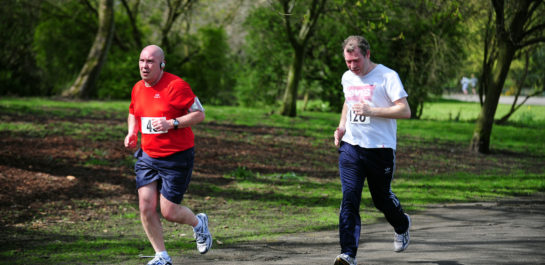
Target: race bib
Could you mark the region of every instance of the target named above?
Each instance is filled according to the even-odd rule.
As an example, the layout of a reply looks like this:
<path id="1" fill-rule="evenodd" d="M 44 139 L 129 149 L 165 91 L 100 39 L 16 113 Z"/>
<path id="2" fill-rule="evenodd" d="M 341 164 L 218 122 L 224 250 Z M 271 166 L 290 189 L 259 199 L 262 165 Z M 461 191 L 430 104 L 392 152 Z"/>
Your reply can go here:
<path id="1" fill-rule="evenodd" d="M 152 121 L 154 119 L 165 119 L 165 117 L 141 117 L 141 133 L 144 134 L 158 134 L 167 133 L 167 131 L 158 131 L 154 129 L 153 130 Z"/>
<path id="2" fill-rule="evenodd" d="M 349 119 L 352 124 L 369 124 L 370 122 L 370 117 L 356 114 L 355 113 L 354 111 L 350 111 L 349 114 Z"/>

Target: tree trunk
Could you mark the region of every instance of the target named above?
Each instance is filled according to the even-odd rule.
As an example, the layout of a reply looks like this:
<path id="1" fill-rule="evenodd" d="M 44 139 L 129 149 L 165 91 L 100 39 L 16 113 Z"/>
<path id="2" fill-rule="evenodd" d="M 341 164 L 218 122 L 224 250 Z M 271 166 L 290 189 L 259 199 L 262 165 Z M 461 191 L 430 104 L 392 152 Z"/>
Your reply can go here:
<path id="1" fill-rule="evenodd" d="M 487 81 L 488 86 L 482 108 L 476 123 L 476 125 L 471 142 L 470 147 L 471 150 L 481 153 L 489 153 L 490 149 L 490 138 L 494 121 L 494 118 L 501 93 L 512 61 L 515 53 L 516 49 L 510 42 L 503 40 L 499 40 L 501 43 L 498 48 L 498 56 L 496 64 L 490 75 L 490 80 Z"/>
<path id="2" fill-rule="evenodd" d="M 483 93 L 485 97 L 476 125 L 470 145 L 470 150 L 482 153 L 489 153 L 490 149 L 490 138 L 495 114 L 501 93 L 512 61 L 516 52 L 521 49 L 539 43 L 545 42 L 545 39 L 542 34 L 545 29 L 545 24 L 540 9 L 545 2 L 532 0 L 515 0 L 511 1 L 499 0 L 491 0 L 495 15 L 494 21 L 489 20 L 490 24 L 493 22 L 495 27 L 495 32 L 493 36 L 487 36 L 486 45 L 490 44 L 490 49 L 486 51 L 487 56 L 483 62 L 482 87 Z"/>
<path id="3" fill-rule="evenodd" d="M 517 104 L 518 99 L 521 93 L 528 73 L 529 61 L 529 53 L 530 52 L 526 51 L 524 57 L 525 55 L 525 62 L 524 71 L 522 77 L 518 80 L 517 85 L 516 92 L 513 103 L 512 104 L 509 112 L 501 118 L 495 122 L 497 123 L 495 124 L 500 125 L 506 123 L 507 121 L 516 110 L 523 104 L 529 97 L 525 97 L 527 98 L 522 102 L 522 104 L 518 105 Z"/>
<path id="4" fill-rule="evenodd" d="M 284 16 L 284 22 L 286 33 L 295 53 L 294 57 L 289 69 L 287 83 L 281 108 L 281 115 L 286 116 L 295 117 L 296 115 L 297 92 L 300 79 L 302 75 L 302 70 L 306 47 L 309 39 L 312 35 L 320 15 L 324 9 L 327 0 L 313 0 L 304 17 L 305 18 L 300 27 L 297 36 L 292 27 L 291 17 L 295 2 L 291 2 L 291 0 L 280 1 L 283 8 Z"/>
<path id="5" fill-rule="evenodd" d="M 100 0 L 98 11 L 98 25 L 99 23 L 98 31 L 93 44 L 89 52 L 86 62 L 79 74 L 74 83 L 69 89 L 64 91 L 62 95 L 66 97 L 89 98 L 95 93 L 95 86 L 100 72 L 103 65 L 106 60 L 107 54 L 112 40 L 114 27 L 114 13 L 113 0 Z"/>
<path id="6" fill-rule="evenodd" d="M 295 55 L 289 69 L 286 89 L 284 95 L 281 108 L 281 115 L 285 116 L 294 117 L 296 116 L 296 112 L 297 92 L 298 85 L 301 78 L 304 53 L 304 49 L 301 47 L 295 51 Z"/>

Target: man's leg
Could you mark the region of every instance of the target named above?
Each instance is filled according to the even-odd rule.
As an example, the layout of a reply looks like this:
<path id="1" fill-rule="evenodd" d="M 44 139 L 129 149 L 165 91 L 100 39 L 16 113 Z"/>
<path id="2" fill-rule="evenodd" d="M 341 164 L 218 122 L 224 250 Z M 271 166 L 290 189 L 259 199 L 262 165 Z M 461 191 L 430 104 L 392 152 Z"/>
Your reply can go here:
<path id="1" fill-rule="evenodd" d="M 409 224 L 407 216 L 405 215 L 400 202 L 391 189 L 391 182 L 393 178 L 395 167 L 395 151 L 387 148 L 382 148 L 378 149 L 368 149 L 366 157 L 366 172 L 369 188 L 375 207 L 381 211 L 385 216 L 388 222 L 393 226 L 396 233 L 400 234 L 405 232 L 408 228 Z"/>
<path id="2" fill-rule="evenodd" d="M 191 225 L 193 227 L 197 226 L 198 220 L 193 212 L 188 208 L 172 202 L 167 199 L 162 195 L 160 195 L 161 212 L 164 218 L 169 221 L 178 223 Z"/>
<path id="3" fill-rule="evenodd" d="M 166 250 L 164 243 L 163 235 L 162 226 L 159 215 L 157 211 L 158 197 L 157 183 L 156 181 L 144 186 L 143 186 L 138 189 L 139 199 L 139 204 L 141 220 L 143 227 L 150 242 L 156 253 L 161 252 Z"/>
<path id="4" fill-rule="evenodd" d="M 361 196 L 364 180 L 359 164 L 357 149 L 349 144 L 344 143 L 340 148 L 339 165 L 340 175 L 343 195 L 339 218 L 339 233 L 340 237 L 341 253 L 346 254 L 355 259 L 357 253 L 359 242 L 361 227 L 361 221 L 359 213 L 359 209 L 361 200 Z"/>
<path id="5" fill-rule="evenodd" d="M 183 224 L 187 224 L 192 226 L 194 230 L 194 236 L 196 240 L 197 248 L 201 254 L 205 254 L 212 246 L 212 237 L 208 229 L 208 217 L 203 213 L 196 215 L 188 208 L 174 203 L 165 198 L 162 194 L 160 198 L 161 209 L 163 216 L 169 221 L 178 223 Z"/>

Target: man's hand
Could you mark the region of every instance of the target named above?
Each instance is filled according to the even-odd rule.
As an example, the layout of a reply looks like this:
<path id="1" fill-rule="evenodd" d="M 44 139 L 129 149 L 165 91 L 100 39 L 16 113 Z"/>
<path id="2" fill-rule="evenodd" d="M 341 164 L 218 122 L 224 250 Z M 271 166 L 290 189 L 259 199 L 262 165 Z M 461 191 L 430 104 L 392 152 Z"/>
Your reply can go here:
<path id="1" fill-rule="evenodd" d="M 339 127 L 335 130 L 334 134 L 334 138 L 335 146 L 338 147 L 340 146 L 340 142 L 341 142 L 343 136 L 344 136 L 346 129 L 342 127 Z"/>
<path id="2" fill-rule="evenodd" d="M 165 132 L 173 128 L 173 126 L 171 122 L 166 120 L 166 118 L 162 117 L 164 118 L 154 119 L 152 121 L 152 126 L 154 130 L 159 131 Z"/>
<path id="3" fill-rule="evenodd" d="M 359 115 L 368 116 L 373 116 L 373 108 L 370 106 L 368 101 L 366 100 L 361 100 L 360 103 L 357 103 L 352 106 L 352 108 L 355 114 Z"/>
<path id="4" fill-rule="evenodd" d="M 129 133 L 125 138 L 124 144 L 126 148 L 134 149 L 137 145 L 137 134 L 133 133 Z"/>

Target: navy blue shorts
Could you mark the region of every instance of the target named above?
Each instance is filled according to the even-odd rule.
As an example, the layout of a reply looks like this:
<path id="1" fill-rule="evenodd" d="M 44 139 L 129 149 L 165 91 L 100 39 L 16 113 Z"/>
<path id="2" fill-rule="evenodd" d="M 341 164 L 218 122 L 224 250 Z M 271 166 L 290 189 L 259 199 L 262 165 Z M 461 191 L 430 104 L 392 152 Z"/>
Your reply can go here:
<path id="1" fill-rule="evenodd" d="M 138 159 L 135 164 L 136 184 L 137 188 L 140 188 L 157 180 L 158 189 L 163 196 L 170 201 L 177 204 L 181 203 L 181 202 L 189 184 L 191 178 L 194 160 L 194 148 L 189 149 L 176 153 L 167 157 L 159 158 L 153 158 L 140 149 L 135 153 L 135 157 Z"/>

